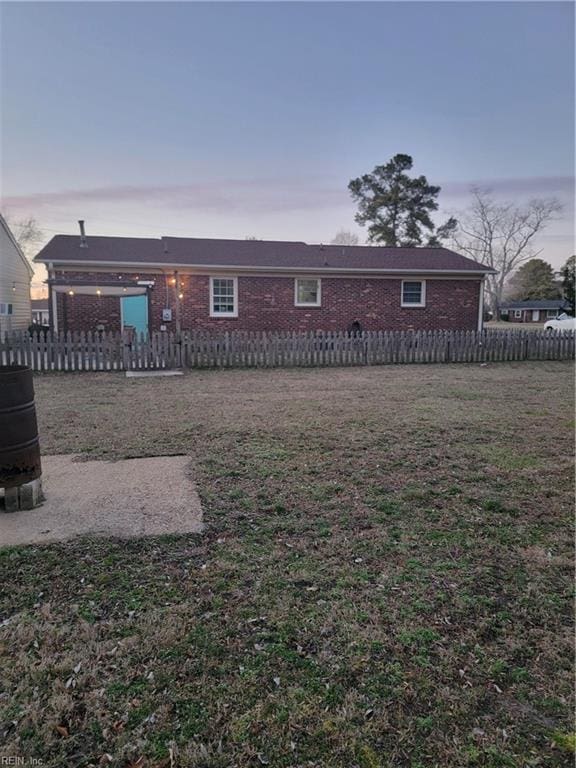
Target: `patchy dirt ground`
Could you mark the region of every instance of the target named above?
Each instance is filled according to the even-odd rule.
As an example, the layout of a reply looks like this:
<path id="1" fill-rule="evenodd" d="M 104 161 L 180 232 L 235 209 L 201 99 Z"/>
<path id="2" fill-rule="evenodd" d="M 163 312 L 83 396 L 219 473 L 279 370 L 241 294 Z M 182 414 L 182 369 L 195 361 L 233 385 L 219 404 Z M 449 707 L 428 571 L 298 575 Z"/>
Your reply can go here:
<path id="1" fill-rule="evenodd" d="M 573 367 L 551 362 L 469 366 L 394 366 L 370 369 L 195 372 L 171 379 L 128 380 L 116 374 L 49 375 L 35 379 L 43 451 L 106 459 L 186 453 L 192 457 L 208 530 L 200 536 L 88 541 L 4 550 L 0 558 L 3 625 L 0 649 L 2 754 L 42 759 L 44 766 L 252 766 L 363 768 L 572 766 L 573 552 Z"/>
<path id="2" fill-rule="evenodd" d="M 189 471 L 190 459 L 184 456 L 153 457 L 111 461 L 77 461 L 78 457 L 65 455 L 51 456 L 43 455 L 42 460 L 42 482 L 45 499 L 42 504 L 33 510 L 23 510 L 0 515 L 0 542 L 4 545 L 34 544 L 67 540 L 83 535 L 128 538 L 179 533 L 198 533 L 202 531 L 202 513 L 201 504 Z"/>

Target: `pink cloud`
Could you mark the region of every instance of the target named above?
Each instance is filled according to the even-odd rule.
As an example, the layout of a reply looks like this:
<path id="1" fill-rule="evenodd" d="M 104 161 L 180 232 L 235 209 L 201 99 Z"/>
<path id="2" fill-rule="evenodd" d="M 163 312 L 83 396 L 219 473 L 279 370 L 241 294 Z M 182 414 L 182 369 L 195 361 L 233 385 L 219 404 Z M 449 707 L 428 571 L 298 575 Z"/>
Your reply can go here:
<path id="1" fill-rule="evenodd" d="M 2 205 L 14 209 L 57 207 L 82 201 L 112 203 L 123 202 L 162 205 L 177 209 L 191 209 L 207 211 L 251 212 L 255 210 L 272 212 L 277 211 L 330 208 L 347 204 L 349 200 L 347 190 L 317 179 L 261 180 L 254 179 L 180 185 L 128 185 L 68 190 L 3 197 Z"/>
<path id="2" fill-rule="evenodd" d="M 518 196 L 527 197 L 542 197 L 554 195 L 574 195 L 574 177 L 568 176 L 532 176 L 528 177 L 505 178 L 460 182 L 447 182 L 441 185 L 443 195 L 451 197 L 468 197 L 472 187 L 488 188 L 498 195 L 505 195 L 513 198 Z"/>
<path id="3" fill-rule="evenodd" d="M 80 203 L 109 204 L 122 204 L 168 208 L 175 212 L 190 212 L 235 215 L 253 215 L 344 210 L 351 216 L 354 206 L 347 189 L 347 181 L 333 177 L 225 180 L 177 185 L 124 185 L 62 190 L 20 195 L 5 195 L 1 205 L 16 213 L 34 211 L 43 216 L 63 213 Z M 574 195 L 574 178 L 567 176 L 534 176 L 522 178 L 507 178 L 439 183 L 442 189 L 440 201 L 444 208 L 457 200 L 459 207 L 466 204 L 472 186 L 489 187 L 498 196 L 513 200 L 556 195 L 566 200 Z"/>

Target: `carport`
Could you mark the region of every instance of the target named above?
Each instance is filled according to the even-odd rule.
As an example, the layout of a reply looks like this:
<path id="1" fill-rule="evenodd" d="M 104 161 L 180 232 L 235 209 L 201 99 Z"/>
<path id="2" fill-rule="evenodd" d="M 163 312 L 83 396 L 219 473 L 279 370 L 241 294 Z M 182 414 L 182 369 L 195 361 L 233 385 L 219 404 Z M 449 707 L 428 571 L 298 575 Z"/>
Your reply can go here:
<path id="1" fill-rule="evenodd" d="M 148 326 L 148 292 L 154 285 L 154 281 L 118 281 L 114 282 L 106 281 L 99 282 L 89 281 L 61 281 L 49 280 L 50 300 L 50 312 L 52 328 L 55 333 L 61 330 L 58 314 L 58 294 L 62 294 L 68 302 L 78 296 L 101 297 L 118 297 L 120 304 L 121 327 L 138 331 L 140 333 L 147 332 Z"/>

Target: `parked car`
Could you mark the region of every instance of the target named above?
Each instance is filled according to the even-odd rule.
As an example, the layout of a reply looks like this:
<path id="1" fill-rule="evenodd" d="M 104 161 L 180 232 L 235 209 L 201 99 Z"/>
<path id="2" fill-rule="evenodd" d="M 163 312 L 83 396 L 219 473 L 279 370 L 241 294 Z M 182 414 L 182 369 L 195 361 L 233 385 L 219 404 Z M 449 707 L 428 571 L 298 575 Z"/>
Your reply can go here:
<path id="1" fill-rule="evenodd" d="M 544 328 L 545 330 L 564 331 L 576 331 L 576 318 L 570 316 L 565 313 L 562 313 L 555 318 L 550 320 L 545 323 Z"/>

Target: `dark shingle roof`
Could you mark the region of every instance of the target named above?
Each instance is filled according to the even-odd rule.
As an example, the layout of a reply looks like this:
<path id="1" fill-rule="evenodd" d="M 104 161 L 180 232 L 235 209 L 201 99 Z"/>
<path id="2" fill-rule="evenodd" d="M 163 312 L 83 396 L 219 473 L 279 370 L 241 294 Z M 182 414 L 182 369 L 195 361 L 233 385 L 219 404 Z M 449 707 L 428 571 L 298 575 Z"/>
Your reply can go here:
<path id="1" fill-rule="evenodd" d="M 34 310 L 48 310 L 48 301 L 47 297 L 42 299 L 31 299 L 31 308 Z"/>
<path id="2" fill-rule="evenodd" d="M 87 238 L 88 247 L 80 247 L 79 236 L 56 235 L 40 252 L 34 260 L 43 262 L 85 264 L 108 262 L 115 264 L 133 264 L 165 267 L 170 266 L 235 267 L 249 269 L 311 269 L 321 271 L 344 270 L 409 271 L 492 272 L 490 268 L 445 248 L 395 248 L 372 246 L 309 245 L 303 242 L 185 238 L 166 237 L 158 239 L 91 236 Z"/>
<path id="3" fill-rule="evenodd" d="M 562 297 L 557 299 L 549 300 L 530 300 L 506 302 L 501 304 L 500 309 L 506 309 L 517 310 L 524 309 L 528 310 L 535 309 L 553 309 L 564 308 L 568 306 L 568 303 Z"/>
<path id="4" fill-rule="evenodd" d="M 104 261 L 146 263 L 156 263 L 162 254 L 160 239 L 150 238 L 134 238 L 97 236 L 88 238 L 88 248 L 81 248 L 79 236 L 63 235 L 56 235 L 47 243 L 35 257 L 34 261 L 74 262 L 78 263 L 94 261 Z"/>

